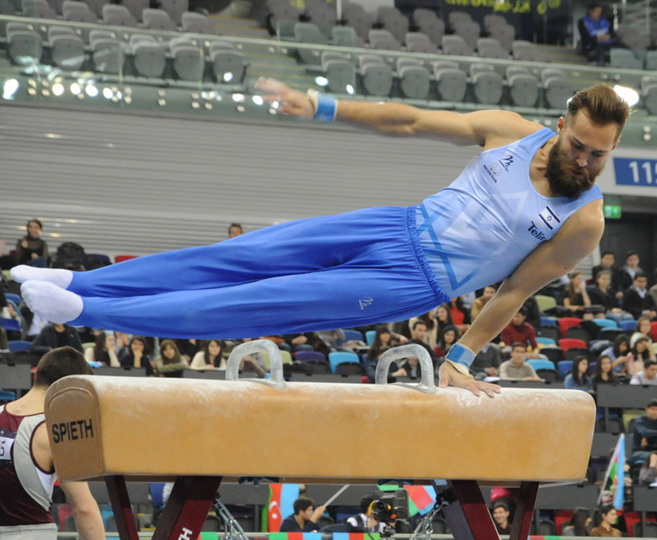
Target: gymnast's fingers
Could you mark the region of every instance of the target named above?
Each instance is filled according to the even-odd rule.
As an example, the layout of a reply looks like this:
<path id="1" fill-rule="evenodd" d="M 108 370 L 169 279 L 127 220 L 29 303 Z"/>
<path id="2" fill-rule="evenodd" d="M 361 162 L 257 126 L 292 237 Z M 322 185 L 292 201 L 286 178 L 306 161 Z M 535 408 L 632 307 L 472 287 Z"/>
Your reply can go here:
<path id="1" fill-rule="evenodd" d="M 480 389 L 484 391 L 486 395 L 492 398 L 497 394 L 501 394 L 501 387 L 498 385 L 484 382 L 480 381 L 476 381 L 476 383 Z"/>

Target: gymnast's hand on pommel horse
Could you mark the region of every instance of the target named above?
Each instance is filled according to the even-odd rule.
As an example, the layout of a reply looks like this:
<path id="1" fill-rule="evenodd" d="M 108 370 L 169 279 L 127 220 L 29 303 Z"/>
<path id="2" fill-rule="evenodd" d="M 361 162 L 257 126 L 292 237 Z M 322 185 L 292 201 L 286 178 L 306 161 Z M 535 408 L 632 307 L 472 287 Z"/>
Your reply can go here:
<path id="1" fill-rule="evenodd" d="M 464 145 L 478 145 L 483 150 L 450 185 L 416 205 L 369 208 L 336 215 L 298 220 L 260 229 L 216 244 L 150 255 L 87 272 L 17 266 L 11 276 L 22 285 L 23 298 L 31 309 L 48 321 L 149 335 L 165 335 L 175 338 L 241 338 L 345 328 L 407 319 L 427 312 L 454 297 L 503 281 L 494 298 L 489 301 L 459 342 L 451 348 L 440 371 L 440 386 L 453 385 L 492 397 L 500 388 L 473 379 L 468 372 L 477 352 L 496 337 L 529 296 L 576 267 L 598 244 L 604 228 L 601 191 L 594 182 L 615 147 L 629 115 L 628 105 L 608 86 L 600 84 L 579 91 L 569 100 L 566 114 L 558 119 L 556 132 L 510 111 L 485 110 L 462 114 L 450 111 L 423 110 L 403 104 L 342 100 L 311 90 L 306 94 L 267 78 L 256 85 L 269 102 L 278 102 L 280 113 L 323 121 L 343 121 L 390 135 L 432 137 Z"/>

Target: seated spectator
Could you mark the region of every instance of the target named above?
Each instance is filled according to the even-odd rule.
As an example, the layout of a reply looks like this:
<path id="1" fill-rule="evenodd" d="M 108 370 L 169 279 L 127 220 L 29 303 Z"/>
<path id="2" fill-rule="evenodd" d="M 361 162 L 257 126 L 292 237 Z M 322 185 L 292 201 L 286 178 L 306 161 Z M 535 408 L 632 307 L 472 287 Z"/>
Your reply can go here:
<path id="1" fill-rule="evenodd" d="M 640 371 L 633 375 L 630 381 L 630 384 L 635 385 L 657 385 L 657 362 L 652 360 L 644 361 L 644 369 Z"/>
<path id="2" fill-rule="evenodd" d="M 453 345 L 457 342 L 460 337 L 460 335 L 456 327 L 445 326 L 442 330 L 439 337 L 437 346 L 434 349 L 434 353 L 436 358 L 440 359 L 445 357 Z"/>
<path id="3" fill-rule="evenodd" d="M 564 380 L 564 388 L 569 389 L 575 389 L 585 391 L 591 393 L 593 390 L 593 384 L 592 380 L 588 374 L 589 363 L 587 358 L 584 356 L 579 356 L 574 360 L 571 373 L 567 374 Z"/>
<path id="4" fill-rule="evenodd" d="M 374 518 L 373 513 L 372 506 L 375 500 L 373 496 L 364 496 L 360 502 L 360 513 L 349 517 L 344 521 L 347 528 L 347 532 L 360 533 L 383 533 L 386 527 L 386 523 L 380 523 Z"/>
<path id="5" fill-rule="evenodd" d="M 417 320 L 413 325 L 411 332 L 411 339 L 408 344 L 417 344 L 421 346 L 426 350 L 430 357 L 435 367 L 436 364 L 436 359 L 434 355 L 433 350 L 426 344 L 425 340 L 425 336 L 427 331 L 427 327 L 425 321 Z"/>
<path id="6" fill-rule="evenodd" d="M 536 373 L 533 367 L 525 362 L 527 355 L 527 349 L 525 344 L 521 342 L 514 342 L 512 347 L 510 360 L 503 362 L 500 367 L 500 379 L 507 380 L 538 381 L 543 381 Z"/>
<path id="7" fill-rule="evenodd" d="M 511 523 L 509 522 L 510 512 L 506 502 L 498 501 L 493 504 L 492 513 L 493 518 L 498 534 L 503 535 L 509 535 L 511 532 Z"/>
<path id="8" fill-rule="evenodd" d="M 620 334 L 615 339 L 613 345 L 602 351 L 602 355 L 608 356 L 611 358 L 615 372 L 620 373 L 624 371 L 624 366 L 628 358 L 631 354 L 629 343 L 629 337 L 624 334 Z"/>
<path id="9" fill-rule="evenodd" d="M 44 327 L 39 335 L 34 341 L 32 347 L 42 347 L 50 349 L 69 346 L 82 353 L 83 349 L 79 335 L 76 329 L 72 326 L 56 323 L 51 323 Z"/>
<path id="10" fill-rule="evenodd" d="M 582 272 L 577 271 L 569 274 L 569 283 L 567 289 L 567 293 L 563 300 L 564 307 L 568 309 L 576 316 L 581 317 L 584 312 L 585 308 L 589 307 L 592 303 L 587 292 Z"/>
<path id="11" fill-rule="evenodd" d="M 526 318 L 525 322 L 529 324 L 536 330 L 541 328 L 541 317 L 542 315 L 535 296 L 532 295 L 527 298 L 523 304 L 522 307 L 526 314 Z"/>
<path id="12" fill-rule="evenodd" d="M 229 225 L 228 230 L 228 238 L 233 238 L 239 236 L 243 234 L 243 229 L 241 225 L 237 223 L 233 223 Z"/>
<path id="13" fill-rule="evenodd" d="M 597 65 L 601 66 L 605 65 L 607 52 L 617 41 L 612 35 L 612 31 L 610 23 L 608 19 L 602 16 L 603 12 L 602 5 L 597 3 L 590 5 L 587 9 L 587 15 L 578 21 L 578 28 L 583 47 L 583 52 L 588 55 L 595 54 L 595 58 Z"/>
<path id="14" fill-rule="evenodd" d="M 484 287 L 483 292 L 481 296 L 475 299 L 471 309 L 471 318 L 473 322 L 479 314 L 483 308 L 494 296 L 496 292 L 495 286 L 491 285 Z"/>
<path id="15" fill-rule="evenodd" d="M 213 339 L 201 342 L 201 351 L 197 352 L 190 365 L 191 369 L 205 370 L 210 369 L 226 369 L 226 360 L 222 357 L 223 345 L 224 347 L 223 341 Z"/>
<path id="16" fill-rule="evenodd" d="M 641 317 L 646 317 L 650 320 L 654 320 L 657 316 L 657 308 L 654 303 L 652 297 L 648 294 L 647 285 L 647 278 L 645 274 L 641 273 L 636 273 L 632 286 L 625 290 L 623 297 L 623 309 L 632 315 L 637 320 Z"/>
<path id="17" fill-rule="evenodd" d="M 596 364 L 595 371 L 592 381 L 594 390 L 597 390 L 598 385 L 603 384 L 618 384 L 618 379 L 613 370 L 613 363 L 610 356 L 603 354 L 599 356 Z"/>
<path id="18" fill-rule="evenodd" d="M 607 315 L 617 321 L 633 317 L 629 314 L 625 313 L 620 307 L 620 300 L 624 294 L 618 292 L 611 287 L 611 281 L 612 277 L 610 270 L 601 270 L 596 275 L 595 280 L 595 284 L 587 288 L 587 291 L 592 305 L 599 305 L 603 307 Z"/>
<path id="19" fill-rule="evenodd" d="M 173 340 L 176 344 L 180 353 L 189 365 L 189 363 L 195 355 L 200 349 L 199 340 L 191 338 L 193 339 L 175 339 Z"/>
<path id="20" fill-rule="evenodd" d="M 446 326 L 456 326 L 452 318 L 450 304 L 440 304 L 436 309 L 435 314 L 439 332 Z"/>
<path id="21" fill-rule="evenodd" d="M 306 332 L 305 333 L 286 335 L 282 336 L 293 352 L 304 350 L 308 350 L 320 352 L 326 355 L 331 351 L 326 344 L 319 337 L 315 332 Z"/>
<path id="22" fill-rule="evenodd" d="M 657 452 L 651 452 L 648 457 L 642 465 L 639 474 L 639 484 L 645 486 L 649 486 L 657 481 Z"/>
<path id="23" fill-rule="evenodd" d="M 647 339 L 650 344 L 653 342 L 651 334 L 651 324 L 650 320 L 646 317 L 640 317 L 637 321 L 636 327 L 634 332 L 630 338 L 630 347 L 633 347 L 638 339 L 643 338 Z"/>
<path id="24" fill-rule="evenodd" d="M 130 334 L 123 332 L 115 331 L 115 340 L 116 342 L 115 347 L 115 351 L 120 361 L 123 355 L 128 354 L 131 340 Z"/>
<path id="25" fill-rule="evenodd" d="M 438 336 L 440 332 L 437 321 L 436 314 L 437 309 L 432 309 L 431 311 L 425 314 L 409 319 L 408 323 L 410 332 L 412 337 L 412 330 L 415 322 L 420 321 L 424 322 L 426 326 L 426 331 L 422 340 L 427 345 L 432 349 L 433 349 L 437 346 Z"/>
<path id="26" fill-rule="evenodd" d="M 32 219 L 27 222 L 27 235 L 17 241 L 15 249 L 15 256 L 18 264 L 23 264 L 46 268 L 49 256 L 48 245 L 41 237 L 41 233 L 43 228 L 41 221 L 37 219 Z"/>
<path id="27" fill-rule="evenodd" d="M 53 268 L 67 269 L 73 271 L 84 271 L 88 269 L 87 255 L 84 248 L 80 244 L 73 242 L 64 242 L 57 248 L 55 257 L 52 263 Z"/>
<path id="28" fill-rule="evenodd" d="M 470 367 L 471 372 L 472 372 L 477 380 L 482 380 L 488 377 L 499 377 L 499 368 L 502 362 L 502 356 L 498 346 L 493 343 L 487 343 L 476 356 Z"/>
<path id="29" fill-rule="evenodd" d="M 461 297 L 451 298 L 449 305 L 451 317 L 454 324 L 460 333 L 462 334 L 466 332 L 470 325 L 471 321 L 470 313 L 465 306 Z"/>
<path id="30" fill-rule="evenodd" d="M 655 353 L 646 338 L 639 338 L 636 342 L 634 347 L 631 349 L 631 353 L 627 358 L 624 371 L 627 376 L 631 377 L 643 370 L 646 361 L 656 361 Z"/>
<path id="31" fill-rule="evenodd" d="M 579 507 L 574 510 L 572 517 L 562 531 L 562 536 L 573 537 L 589 537 L 589 528 L 591 521 L 590 511 L 587 508 Z"/>
<path id="32" fill-rule="evenodd" d="M 633 460 L 647 460 L 651 452 L 657 451 L 657 398 L 653 398 L 647 404 L 645 408 L 645 414 L 635 419 L 634 421 L 632 437 L 632 456 Z"/>
<path id="33" fill-rule="evenodd" d="M 145 338 L 138 336 L 133 336 L 127 348 L 122 353 L 119 360 L 121 367 L 132 367 L 139 368 L 144 367 L 146 372 L 146 376 L 155 376 L 155 373 L 152 361 L 149 355 L 147 354 L 148 348 Z"/>
<path id="34" fill-rule="evenodd" d="M 176 344 L 173 340 L 166 339 L 162 341 L 160 348 L 160 354 L 155 361 L 155 368 L 158 375 L 162 377 L 182 377 L 184 369 L 188 367 L 188 363 L 184 357 L 181 354 Z"/>
<path id="35" fill-rule="evenodd" d="M 4 298 L 4 303 L 2 304 L 1 317 L 4 319 L 12 320 L 17 323 L 20 330 L 10 330 L 8 334 L 9 339 L 16 340 L 21 339 L 25 328 L 25 322 L 20 314 L 16 310 L 13 304 L 6 301 L 4 294 L 0 290 L 0 304 Z"/>
<path id="36" fill-rule="evenodd" d="M 526 312 L 522 307 L 502 331 L 501 336 L 502 341 L 501 346 L 507 345 L 518 342 L 522 343 L 527 347 L 531 346 L 533 351 L 525 356 L 528 358 L 539 358 L 538 347 L 536 340 L 536 331 L 530 324 L 526 322 Z"/>
<path id="37" fill-rule="evenodd" d="M 598 272 L 605 271 L 609 272 L 610 280 L 610 286 L 612 290 L 617 291 L 621 290 L 621 278 L 619 270 L 615 266 L 615 253 L 611 251 L 606 251 L 602 253 L 600 263 L 592 268 L 592 277 L 594 284 L 597 280 Z"/>
<path id="38" fill-rule="evenodd" d="M 593 527 L 591 530 L 590 536 L 595 537 L 622 537 L 621 531 L 613 526 L 617 522 L 618 514 L 612 504 L 606 504 L 597 509 L 594 514 L 592 523 Z"/>
<path id="39" fill-rule="evenodd" d="M 103 365 L 113 367 L 121 367 L 115 352 L 115 337 L 113 332 L 109 331 L 101 331 L 96 335 L 95 346 L 92 348 L 87 348 L 85 351 L 85 359 L 90 363 L 95 363 L 98 365 Z"/>
<path id="40" fill-rule="evenodd" d="M 306 497 L 300 497 L 293 502 L 294 514 L 287 517 L 282 521 L 280 528 L 280 532 L 314 532 L 319 530 L 317 523 L 320 517 L 325 513 L 325 506 L 319 506 L 315 508 L 314 502 L 310 499 Z"/>
<path id="41" fill-rule="evenodd" d="M 639 265 L 640 261 L 639 255 L 634 251 L 630 251 L 626 253 L 625 264 L 620 271 L 621 275 L 621 285 L 618 289 L 623 291 L 632 286 L 632 285 L 637 274 L 646 274 Z"/>
<path id="42" fill-rule="evenodd" d="M 653 300 L 653 302 L 657 307 L 657 268 L 656 268 L 653 276 L 655 284 L 649 289 L 649 293 Z"/>

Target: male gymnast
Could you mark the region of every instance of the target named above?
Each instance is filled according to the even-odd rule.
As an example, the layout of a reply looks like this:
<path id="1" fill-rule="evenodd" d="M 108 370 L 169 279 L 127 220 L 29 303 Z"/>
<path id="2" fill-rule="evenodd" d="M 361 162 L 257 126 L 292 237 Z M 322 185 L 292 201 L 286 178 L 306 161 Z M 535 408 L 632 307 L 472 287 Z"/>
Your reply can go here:
<path id="1" fill-rule="evenodd" d="M 630 112 L 628 106 L 610 87 L 600 84 L 580 91 L 568 102 L 566 115 L 559 118 L 556 133 L 511 111 L 489 110 L 466 113 L 423 110 L 402 104 L 338 100 L 312 90 L 306 94 L 267 78 L 256 85 L 271 101 L 278 101 L 280 113 L 323 121 L 343 121 L 398 136 L 431 136 L 458 144 L 479 145 L 482 149 L 451 185 L 414 206 L 370 208 L 338 215 L 299 220 L 261 229 L 211 246 L 196 247 L 143 257 L 87 272 L 17 266 L 11 276 L 22 285 L 23 297 L 32 310 L 51 321 L 151 335 L 193 338 L 235 338 L 332 329 L 405 319 L 424 313 L 448 299 L 503 280 L 503 284 L 448 356 L 439 373 L 441 388 L 451 384 L 491 396 L 500 388 L 472 379 L 467 370 L 479 350 L 500 332 L 530 294 L 570 271 L 597 246 L 603 232 L 602 195 L 595 181 L 617 144 Z"/>

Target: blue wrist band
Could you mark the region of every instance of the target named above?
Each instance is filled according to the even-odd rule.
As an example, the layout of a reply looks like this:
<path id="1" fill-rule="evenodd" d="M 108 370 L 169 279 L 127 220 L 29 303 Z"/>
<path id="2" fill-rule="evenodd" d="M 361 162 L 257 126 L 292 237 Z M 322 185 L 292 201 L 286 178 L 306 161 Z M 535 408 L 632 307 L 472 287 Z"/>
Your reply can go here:
<path id="1" fill-rule="evenodd" d="M 334 98 L 311 89 L 312 90 L 308 90 L 307 94 L 315 109 L 314 119 L 319 121 L 328 122 L 332 122 L 335 120 L 337 113 L 337 100 Z"/>
<path id="2" fill-rule="evenodd" d="M 467 347 L 456 342 L 451 348 L 447 354 L 445 359 L 457 364 L 462 365 L 468 369 L 473 362 L 475 357 L 475 353 Z"/>

